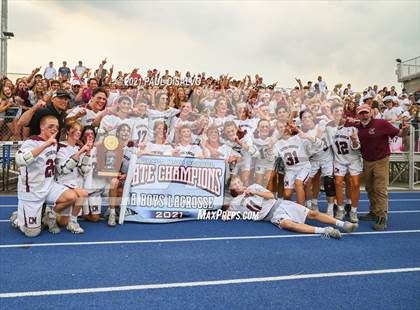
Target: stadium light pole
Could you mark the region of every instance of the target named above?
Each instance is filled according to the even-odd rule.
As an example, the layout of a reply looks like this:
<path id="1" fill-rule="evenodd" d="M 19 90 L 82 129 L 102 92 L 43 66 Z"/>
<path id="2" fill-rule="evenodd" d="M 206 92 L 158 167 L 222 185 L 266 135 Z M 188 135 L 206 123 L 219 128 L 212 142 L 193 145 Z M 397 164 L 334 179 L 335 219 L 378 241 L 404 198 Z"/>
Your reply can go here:
<path id="1" fill-rule="evenodd" d="M 7 40 L 14 36 L 15 35 L 11 32 L 7 32 L 8 10 L 8 1 L 6 0 L 2 0 L 1 11 L 1 31 L 0 35 L 1 47 L 0 68 L 0 74 L 5 75 L 7 74 Z"/>

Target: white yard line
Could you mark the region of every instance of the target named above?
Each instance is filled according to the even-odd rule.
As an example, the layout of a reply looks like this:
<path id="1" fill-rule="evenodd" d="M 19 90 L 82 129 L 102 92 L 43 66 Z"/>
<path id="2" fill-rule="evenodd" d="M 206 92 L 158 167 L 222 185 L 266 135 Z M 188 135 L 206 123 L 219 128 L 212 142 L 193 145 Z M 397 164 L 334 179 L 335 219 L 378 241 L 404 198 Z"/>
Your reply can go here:
<path id="1" fill-rule="evenodd" d="M 155 289 L 161 289 L 208 286 L 244 284 L 245 283 L 261 283 L 281 281 L 309 279 L 326 278 L 340 277 L 363 276 L 383 274 L 418 272 L 420 271 L 420 267 L 415 267 L 411 268 L 384 269 L 374 270 L 366 270 L 342 272 L 321 273 L 311 274 L 303 274 L 280 276 L 265 277 L 249 278 L 229 279 L 205 281 L 183 282 L 135 285 L 91 288 L 84 288 L 60 290 L 31 291 L 23 292 L 0 293 L 0 298 L 7 298 L 28 297 L 41 296 L 64 295 L 96 293 L 113 292 L 146 290 Z"/>
<path id="2" fill-rule="evenodd" d="M 236 236 L 214 237 L 206 237 L 171 239 L 134 240 L 126 240 L 104 241 L 69 242 L 51 243 L 31 243 L 9 244 L 4 244 L 0 245 L 0 249 L 11 248 L 43 247 L 70 246 L 108 245 L 137 244 L 150 244 L 188 242 L 196 242 L 236 240 L 274 239 L 291 238 L 318 237 L 321 235 L 315 234 L 294 234 L 292 235 L 267 235 L 245 236 Z M 379 231 L 355 232 L 350 234 L 342 233 L 342 235 L 381 235 L 396 234 L 415 233 L 419 233 L 420 230 L 397 230 L 395 231 Z"/>

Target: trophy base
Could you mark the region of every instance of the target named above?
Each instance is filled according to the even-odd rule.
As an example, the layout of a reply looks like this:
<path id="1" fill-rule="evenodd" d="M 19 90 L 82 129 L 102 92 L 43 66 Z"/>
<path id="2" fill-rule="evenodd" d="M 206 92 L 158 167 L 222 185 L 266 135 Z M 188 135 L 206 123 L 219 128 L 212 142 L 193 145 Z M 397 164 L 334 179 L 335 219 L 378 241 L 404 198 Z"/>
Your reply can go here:
<path id="1" fill-rule="evenodd" d="M 98 174 L 98 176 L 114 177 L 117 177 L 119 174 L 119 172 L 113 171 L 99 171 Z"/>

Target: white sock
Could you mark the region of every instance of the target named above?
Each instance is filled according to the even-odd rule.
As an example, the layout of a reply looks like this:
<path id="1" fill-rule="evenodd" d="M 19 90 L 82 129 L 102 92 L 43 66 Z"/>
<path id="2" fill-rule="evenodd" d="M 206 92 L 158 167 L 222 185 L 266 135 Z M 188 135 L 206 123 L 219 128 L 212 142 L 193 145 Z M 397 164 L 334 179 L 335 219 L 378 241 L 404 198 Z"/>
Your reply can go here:
<path id="1" fill-rule="evenodd" d="M 342 228 L 344 226 L 344 222 L 340 220 L 336 220 L 336 224 L 334 224 L 338 227 Z"/>
<path id="2" fill-rule="evenodd" d="M 314 198 L 312 200 L 312 204 L 314 205 L 318 205 L 318 199 Z"/>
<path id="3" fill-rule="evenodd" d="M 338 206 L 338 210 L 344 211 L 344 206 Z"/>
<path id="4" fill-rule="evenodd" d="M 315 227 L 315 234 L 323 234 L 325 232 L 325 228 L 317 227 Z"/>
<path id="5" fill-rule="evenodd" d="M 334 203 L 328 203 L 328 211 L 333 211 L 334 205 Z"/>
<path id="6" fill-rule="evenodd" d="M 352 203 L 351 199 L 349 198 L 347 198 L 346 203 L 351 205 Z"/>
<path id="7" fill-rule="evenodd" d="M 356 213 L 357 213 L 357 208 L 353 207 L 351 207 L 351 212 Z"/>
<path id="8" fill-rule="evenodd" d="M 307 200 L 306 203 L 305 202 L 307 208 L 311 209 L 312 207 L 312 201 L 311 200 Z"/>
<path id="9" fill-rule="evenodd" d="M 115 214 L 115 209 L 113 208 L 109 208 L 110 210 L 110 215 L 115 215 L 116 213 Z"/>
<path id="10" fill-rule="evenodd" d="M 70 222 L 76 223 L 77 221 L 77 216 L 70 215 Z"/>

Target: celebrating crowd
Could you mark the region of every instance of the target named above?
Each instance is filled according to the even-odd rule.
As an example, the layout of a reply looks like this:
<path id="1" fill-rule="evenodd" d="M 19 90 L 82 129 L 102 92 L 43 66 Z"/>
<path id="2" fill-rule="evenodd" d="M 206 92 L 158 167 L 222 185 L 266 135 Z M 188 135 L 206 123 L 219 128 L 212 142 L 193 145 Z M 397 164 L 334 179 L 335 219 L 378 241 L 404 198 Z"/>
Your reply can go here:
<path id="1" fill-rule="evenodd" d="M 204 72 L 197 74 L 151 70 L 142 73 L 138 68 L 131 72 L 114 74 L 113 65 L 107 70 L 105 58 L 95 71 L 85 67 L 81 61 L 72 71 L 65 62 L 57 71 L 51 61 L 42 75 L 37 67 L 29 77 L 18 79 L 15 84 L 4 76 L 1 82 L 0 125 L 4 130 L 1 139 L 25 140 L 16 156 L 16 161 L 20 168 L 18 189 L 19 209 L 11 216 L 12 224 L 28 236 L 37 236 L 43 222 L 53 234 L 60 232 L 60 225 L 75 233 L 85 232 L 76 219 L 81 216 L 94 223 L 100 219 L 103 198 L 107 197 L 109 207 L 105 214 L 109 226 L 115 226 L 121 201 L 122 190 L 128 170 L 128 162 L 131 154 L 223 159 L 227 167 L 225 180 L 233 198 L 226 208 L 240 212 L 251 211 L 259 213 L 260 220 L 268 220 L 278 227 L 306 233 L 319 233 L 338 238 L 341 232 L 331 227 L 315 227 L 303 224 L 308 217 L 352 232 L 360 219 L 375 221 L 373 229 L 382 230 L 387 227 L 387 203 L 389 140 L 398 136 L 406 139 L 411 123 L 416 129 L 420 116 L 420 100 L 416 101 L 415 94 L 397 93 L 395 87 L 379 89 L 376 85 L 369 87 L 362 93 L 354 93 L 351 84 L 329 87 L 320 75 L 315 82 L 309 81 L 304 85 L 300 79 L 296 79 L 297 87 L 287 90 L 267 83 L 257 73 L 253 79 L 248 75 L 239 80 L 227 75 L 208 78 Z M 117 176 L 101 176 L 98 172 L 106 140 L 109 136 L 114 136 L 123 148 Z M 371 206 L 368 215 L 359 216 L 357 211 L 360 193 L 360 178 L 363 172 Z M 318 212 L 318 199 L 322 183 L 328 202 L 326 213 Z M 289 201 L 296 192 L 296 204 Z M 344 222 L 347 212 L 350 222 Z"/>

